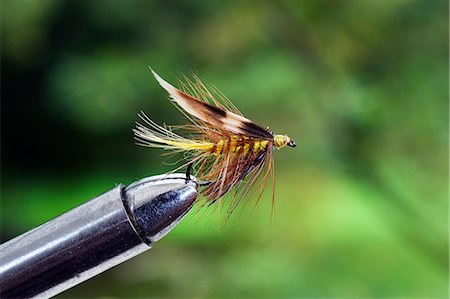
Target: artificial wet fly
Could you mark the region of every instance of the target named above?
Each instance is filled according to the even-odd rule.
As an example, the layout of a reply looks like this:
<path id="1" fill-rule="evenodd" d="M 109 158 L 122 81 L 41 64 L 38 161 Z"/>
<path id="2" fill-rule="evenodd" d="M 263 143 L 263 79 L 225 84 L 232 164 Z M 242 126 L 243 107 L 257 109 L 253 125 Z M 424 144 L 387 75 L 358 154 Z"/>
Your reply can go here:
<path id="1" fill-rule="evenodd" d="M 227 217 L 234 211 L 243 198 L 252 194 L 251 190 L 258 190 L 257 203 L 260 198 L 269 175 L 272 180 L 272 206 L 274 201 L 274 164 L 273 151 L 287 146 L 296 147 L 296 143 L 286 135 L 275 134 L 244 117 L 234 105 L 219 91 L 215 88 L 205 84 L 195 75 L 192 80 L 184 76 L 184 82 L 180 82 L 180 89 L 176 88 L 164 80 L 152 70 L 154 76 L 159 83 L 169 94 L 170 98 L 184 115 L 190 120 L 191 124 L 183 126 L 159 126 L 143 113 L 139 115 L 144 124 L 137 122 L 134 130 L 135 138 L 139 145 L 184 153 L 187 163 L 178 168 L 187 166 L 187 176 L 195 175 L 200 182 L 204 182 L 202 193 L 205 199 L 204 203 L 210 205 L 221 200 L 225 195 L 230 194 L 226 213 Z M 176 133 L 174 129 L 184 129 L 189 133 L 189 137 L 183 137 Z M 259 190 L 252 187 L 259 186 Z"/>

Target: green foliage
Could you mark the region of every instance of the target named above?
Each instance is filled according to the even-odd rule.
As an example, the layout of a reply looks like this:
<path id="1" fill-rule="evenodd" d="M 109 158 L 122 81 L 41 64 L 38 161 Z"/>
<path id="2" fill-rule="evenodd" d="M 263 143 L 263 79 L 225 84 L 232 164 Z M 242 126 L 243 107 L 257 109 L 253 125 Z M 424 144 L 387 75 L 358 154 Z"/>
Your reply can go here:
<path id="1" fill-rule="evenodd" d="M 133 144 L 131 129 L 140 109 L 158 122 L 182 124 L 187 120 L 165 99 L 166 95 L 149 73 L 148 64 L 170 82 L 175 83 L 177 73 L 194 71 L 224 92 L 246 116 L 278 133 L 285 133 L 297 141 L 298 148 L 276 151 L 277 198 L 274 221 L 270 224 L 270 201 L 268 191 L 256 212 L 233 220 L 221 232 L 214 215 L 201 217 L 194 212 L 149 252 L 59 296 L 62 297 L 269 297 L 273 298 L 320 297 L 447 297 L 448 271 L 447 195 L 448 191 L 448 2 L 443 0 L 343 1 L 169 1 L 1 1 L 2 7 L 2 236 L 4 240 L 27 230 L 114 186 L 118 182 L 129 183 L 141 177 L 171 170 L 172 166 L 160 164 L 177 160 L 159 156 L 161 151 L 142 149 Z"/>

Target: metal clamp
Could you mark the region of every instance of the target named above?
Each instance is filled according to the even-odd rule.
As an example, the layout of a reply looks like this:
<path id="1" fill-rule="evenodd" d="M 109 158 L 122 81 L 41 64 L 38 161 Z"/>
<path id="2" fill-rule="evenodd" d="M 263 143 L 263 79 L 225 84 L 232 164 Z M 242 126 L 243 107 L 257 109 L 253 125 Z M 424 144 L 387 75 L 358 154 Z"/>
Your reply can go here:
<path id="1" fill-rule="evenodd" d="M 5 243 L 0 246 L 0 298 L 10 298 L 51 297 L 64 291 L 141 253 L 151 248 L 152 244 L 160 239 L 173 229 L 190 209 L 198 196 L 197 185 L 194 178 L 187 180 L 185 174 L 171 174 L 145 178 L 134 183 L 127 187 L 121 184 L 97 197 L 65 213 L 50 221 Z"/>

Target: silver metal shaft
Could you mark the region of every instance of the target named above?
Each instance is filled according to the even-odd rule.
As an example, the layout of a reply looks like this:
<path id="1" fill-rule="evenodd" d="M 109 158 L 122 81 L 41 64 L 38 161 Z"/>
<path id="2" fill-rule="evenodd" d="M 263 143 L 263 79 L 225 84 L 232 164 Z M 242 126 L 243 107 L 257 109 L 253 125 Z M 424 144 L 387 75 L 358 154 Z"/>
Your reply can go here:
<path id="1" fill-rule="evenodd" d="M 9 298 L 50 297 L 60 293 L 149 249 L 153 243 L 160 239 L 173 229 L 192 206 L 197 196 L 197 184 L 192 180 L 187 180 L 184 174 L 173 174 L 146 178 L 136 182 L 127 187 L 121 185 L 85 203 L 38 227 L 5 243 L 0 246 L 0 298 Z"/>

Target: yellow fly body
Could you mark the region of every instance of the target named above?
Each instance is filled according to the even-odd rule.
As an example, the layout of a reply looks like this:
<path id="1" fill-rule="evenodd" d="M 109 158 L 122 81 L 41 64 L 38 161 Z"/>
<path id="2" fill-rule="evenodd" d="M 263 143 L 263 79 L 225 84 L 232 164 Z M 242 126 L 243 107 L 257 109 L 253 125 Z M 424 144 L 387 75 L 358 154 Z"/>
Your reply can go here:
<path id="1" fill-rule="evenodd" d="M 192 81 L 185 76 L 185 83 L 181 83 L 181 89 L 175 88 L 151 70 L 158 82 L 169 94 L 171 99 L 192 124 L 183 127 L 189 131 L 191 136 L 187 138 L 174 133 L 171 127 L 160 126 L 155 123 L 143 113 L 139 115 L 144 123 L 138 123 L 134 131 L 137 143 L 144 146 L 169 150 L 173 152 L 181 152 L 188 153 L 190 158 L 186 165 L 193 169 L 193 174 L 201 181 L 207 182 L 202 192 L 206 199 L 206 203 L 212 204 L 227 194 L 231 194 L 227 214 L 231 214 L 253 186 L 260 185 L 258 201 L 268 177 L 272 176 L 272 204 L 274 199 L 274 181 L 273 172 L 274 168 L 273 149 L 279 149 L 287 146 L 296 147 L 295 142 L 285 135 L 275 134 L 244 117 L 230 101 L 219 91 L 213 87 L 207 87 L 196 75 Z"/>

